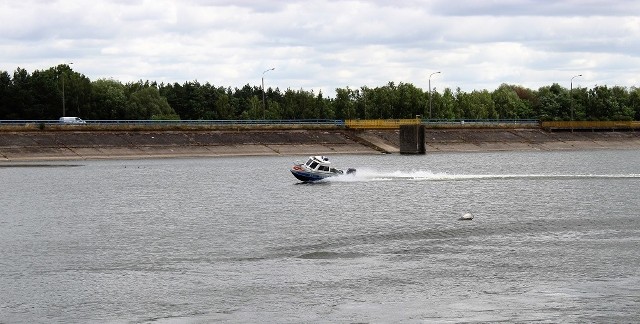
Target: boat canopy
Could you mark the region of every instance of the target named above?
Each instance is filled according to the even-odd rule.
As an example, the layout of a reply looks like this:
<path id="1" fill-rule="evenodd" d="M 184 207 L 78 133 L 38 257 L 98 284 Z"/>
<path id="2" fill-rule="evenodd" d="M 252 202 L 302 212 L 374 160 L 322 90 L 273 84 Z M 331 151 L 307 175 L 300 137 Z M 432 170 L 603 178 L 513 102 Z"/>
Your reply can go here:
<path id="1" fill-rule="evenodd" d="M 335 173 L 342 173 L 341 170 L 336 169 L 330 166 L 331 162 L 329 161 L 328 157 L 322 156 L 311 156 L 304 165 L 308 166 L 310 169 L 314 170 Z"/>

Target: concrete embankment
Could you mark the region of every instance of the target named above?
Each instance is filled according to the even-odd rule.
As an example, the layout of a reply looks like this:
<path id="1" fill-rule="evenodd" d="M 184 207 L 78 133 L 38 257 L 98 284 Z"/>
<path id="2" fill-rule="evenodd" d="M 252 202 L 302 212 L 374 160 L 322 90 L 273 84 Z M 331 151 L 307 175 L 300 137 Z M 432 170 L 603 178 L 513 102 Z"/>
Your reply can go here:
<path id="1" fill-rule="evenodd" d="M 427 151 L 493 151 L 526 150 L 544 151 L 571 150 L 616 149 L 640 149 L 640 133 L 636 132 L 548 132 L 538 129 L 524 129 L 504 130 L 486 129 L 476 130 L 454 129 L 452 130 L 427 130 L 425 138 L 427 145 Z"/>
<path id="2" fill-rule="evenodd" d="M 357 154 L 370 154 L 379 152 L 373 147 L 364 145 L 351 137 L 347 132 L 339 130 L 244 130 L 200 131 L 44 131 L 20 132 L 0 132 L 0 161 L 59 160 L 151 158 L 178 157 L 264 155 Z"/>
<path id="3" fill-rule="evenodd" d="M 162 158 L 167 157 L 203 157 L 257 155 L 366 154 L 399 153 L 399 130 L 376 130 L 358 131 L 339 129 L 324 129 L 258 130 L 243 129 L 239 130 L 172 131 L 152 130 L 122 131 L 0 131 L 0 163 L 15 161 L 106 159 Z M 640 149 L 640 133 L 630 132 L 567 132 L 551 133 L 536 129 L 427 129 L 425 133 L 427 154 L 437 152 L 478 152 L 482 151 L 535 150 L 545 151 L 556 150 L 606 149 Z"/>

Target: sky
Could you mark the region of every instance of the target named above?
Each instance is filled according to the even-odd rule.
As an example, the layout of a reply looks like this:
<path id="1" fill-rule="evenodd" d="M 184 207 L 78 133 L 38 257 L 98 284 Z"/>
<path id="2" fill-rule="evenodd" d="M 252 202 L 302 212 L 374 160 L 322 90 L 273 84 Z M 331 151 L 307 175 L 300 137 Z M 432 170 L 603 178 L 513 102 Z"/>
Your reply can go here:
<path id="1" fill-rule="evenodd" d="M 390 83 L 409 83 L 428 92 L 430 86 L 440 93 L 447 87 L 455 91 L 494 90 L 504 83 L 535 89 L 557 83 L 564 87 L 625 86 L 640 87 L 640 0 L 434 0 L 430 1 L 404 0 L 341 1 L 333 0 L 180 0 L 0 0 L 0 70 L 12 73 L 19 67 L 31 72 L 71 62 L 71 69 L 92 79 L 114 79 L 124 83 L 145 80 L 168 83 L 195 81 L 224 87 L 261 86 L 263 77 L 265 87 L 322 92 L 324 96 L 335 97 L 335 88 L 379 87 Z"/>

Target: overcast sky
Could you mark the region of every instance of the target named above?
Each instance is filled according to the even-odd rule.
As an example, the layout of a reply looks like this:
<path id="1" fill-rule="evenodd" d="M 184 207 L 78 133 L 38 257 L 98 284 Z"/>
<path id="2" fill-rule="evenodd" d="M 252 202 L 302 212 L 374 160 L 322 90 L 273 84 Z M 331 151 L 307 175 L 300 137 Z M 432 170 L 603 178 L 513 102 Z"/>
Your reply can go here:
<path id="1" fill-rule="evenodd" d="M 0 0 L 0 70 L 12 73 L 18 67 L 32 71 L 46 69 L 61 63 L 73 62 L 72 69 L 92 79 L 110 78 L 123 82 L 145 80 L 169 83 L 191 81 L 208 82 L 216 86 L 242 87 L 246 84 L 260 86 L 264 74 L 266 87 L 323 92 L 326 96 L 335 97 L 335 88 L 352 88 L 385 86 L 389 81 L 410 83 L 427 91 L 431 73 L 431 85 L 439 91 L 447 87 L 468 92 L 486 89 L 492 91 L 503 83 L 521 85 L 533 89 L 557 83 L 569 89 L 572 76 L 583 74 L 573 80 L 573 87 L 590 87 L 597 85 L 640 87 L 640 0 L 464 0 L 403 0 L 342 1 L 322 0 L 270 0 L 90 0 Z"/>

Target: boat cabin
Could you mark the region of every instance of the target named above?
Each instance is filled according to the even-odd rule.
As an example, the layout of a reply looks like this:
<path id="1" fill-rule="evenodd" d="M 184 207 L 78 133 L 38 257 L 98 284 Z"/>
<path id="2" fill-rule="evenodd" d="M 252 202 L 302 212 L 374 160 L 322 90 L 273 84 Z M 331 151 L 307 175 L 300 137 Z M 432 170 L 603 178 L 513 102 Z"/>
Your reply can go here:
<path id="1" fill-rule="evenodd" d="M 334 168 L 330 166 L 330 162 L 328 158 L 323 156 L 311 156 L 307 161 L 305 164 L 308 167 L 313 170 L 325 172 L 336 173 L 342 173 L 342 171 L 338 169 Z"/>

